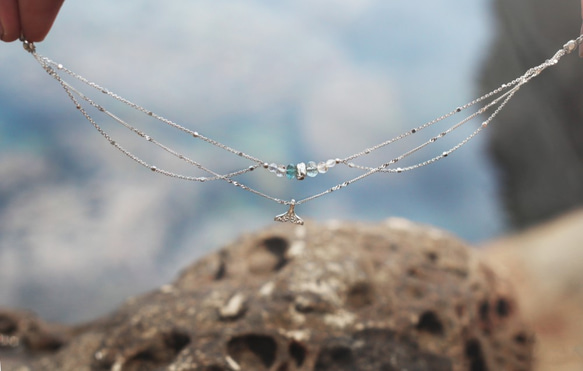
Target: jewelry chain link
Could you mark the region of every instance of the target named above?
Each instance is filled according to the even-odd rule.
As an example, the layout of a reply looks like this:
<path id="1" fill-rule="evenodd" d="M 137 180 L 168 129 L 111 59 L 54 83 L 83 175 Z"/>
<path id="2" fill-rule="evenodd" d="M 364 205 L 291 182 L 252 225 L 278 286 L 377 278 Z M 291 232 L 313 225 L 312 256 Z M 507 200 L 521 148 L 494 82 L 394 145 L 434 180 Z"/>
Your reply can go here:
<path id="1" fill-rule="evenodd" d="M 34 44 L 22 39 L 24 49 L 32 54 L 45 71 L 59 83 L 76 107 L 98 132 L 118 150 L 137 163 L 153 171 L 167 176 L 184 180 L 202 182 L 222 180 L 244 190 L 290 208 L 287 213 L 277 216 L 274 220 L 303 224 L 303 220 L 294 213 L 295 206 L 308 202 L 346 187 L 351 184 L 376 173 L 400 173 L 413 170 L 433 163 L 446 157 L 463 146 L 488 126 L 519 89 L 547 68 L 558 63 L 563 56 L 572 52 L 583 43 L 583 34 L 577 38 L 568 42 L 549 59 L 543 63 L 528 70 L 521 76 L 474 100 L 424 124 L 392 138 L 344 158 L 328 160 L 355 169 L 366 171 L 358 176 L 300 200 L 283 200 L 252 188 L 232 179 L 261 167 L 268 169 L 268 162 L 243 152 L 182 126 L 122 97 L 51 60 L 37 53 Z M 220 174 L 181 154 L 134 127 L 97 103 L 65 81 L 57 71 L 61 71 L 84 84 L 120 102 L 161 122 L 216 147 L 252 162 L 251 166 L 224 174 Z M 80 99 L 134 133 L 183 161 L 211 175 L 207 177 L 196 177 L 170 172 L 147 163 L 120 145 L 99 125 L 80 103 Z M 450 127 L 444 131 L 396 157 L 376 167 L 372 167 L 355 164 L 353 160 L 363 157 L 371 153 L 432 126 L 492 97 L 495 98 L 470 115 Z M 419 163 L 401 168 L 388 168 L 391 166 L 426 147 L 494 107 L 497 108 L 483 121 L 481 125 L 461 141 L 441 154 Z"/>

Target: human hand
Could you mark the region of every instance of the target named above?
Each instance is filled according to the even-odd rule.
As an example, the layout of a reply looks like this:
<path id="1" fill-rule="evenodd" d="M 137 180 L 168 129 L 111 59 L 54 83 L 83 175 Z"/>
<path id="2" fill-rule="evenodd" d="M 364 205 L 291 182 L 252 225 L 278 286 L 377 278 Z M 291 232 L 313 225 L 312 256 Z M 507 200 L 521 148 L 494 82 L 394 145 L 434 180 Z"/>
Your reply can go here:
<path id="1" fill-rule="evenodd" d="M 28 41 L 33 42 L 38 42 L 43 40 L 48 33 L 57 15 L 64 0 L 0 0 L 0 40 L 7 42 L 15 41 L 22 36 Z"/>

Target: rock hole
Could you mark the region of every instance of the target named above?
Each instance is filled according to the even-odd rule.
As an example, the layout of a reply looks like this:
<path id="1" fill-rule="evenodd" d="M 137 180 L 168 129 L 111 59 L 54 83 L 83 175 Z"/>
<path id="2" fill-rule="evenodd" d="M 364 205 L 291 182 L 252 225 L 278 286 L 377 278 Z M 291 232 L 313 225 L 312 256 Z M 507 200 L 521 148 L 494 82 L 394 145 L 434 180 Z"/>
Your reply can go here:
<path id="1" fill-rule="evenodd" d="M 438 254 L 434 252 L 427 252 L 426 255 L 428 259 L 431 263 L 436 263 L 438 259 Z"/>
<path id="2" fill-rule="evenodd" d="M 171 363 L 180 351 L 186 347 L 190 342 L 190 337 L 187 335 L 177 331 L 172 331 L 174 332 L 167 333 L 156 339 L 150 344 L 127 360 L 122 369 L 124 371 L 128 371 L 155 370 Z"/>
<path id="3" fill-rule="evenodd" d="M 481 345 L 478 340 L 474 339 L 470 339 L 466 344 L 465 349 L 465 355 L 469 363 L 469 371 L 488 371 L 488 369 L 482 352 Z"/>
<path id="4" fill-rule="evenodd" d="M 269 370 L 274 364 L 276 357 L 277 345 L 274 339 L 270 336 L 258 335 L 243 335 L 231 339 L 227 345 L 227 351 L 230 357 L 241 366 L 241 370 Z"/>
<path id="5" fill-rule="evenodd" d="M 281 237 L 271 237 L 263 241 L 263 244 L 267 250 L 277 258 L 277 263 L 274 267 L 274 271 L 277 271 L 284 267 L 288 262 L 288 260 L 285 255 L 288 248 L 289 244 L 287 240 Z"/>
<path id="6" fill-rule="evenodd" d="M 281 237 L 271 237 L 263 240 L 252 250 L 250 255 L 247 257 L 249 270 L 252 274 L 264 275 L 279 271 L 285 266 L 286 266 L 289 261 L 286 257 L 286 253 L 288 249 L 289 245 L 288 241 Z"/>
<path id="7" fill-rule="evenodd" d="M 174 355 L 176 355 L 182 351 L 190 342 L 190 337 L 186 334 L 178 331 L 174 331 L 164 336 L 166 337 L 164 338 L 165 344 L 168 348 L 174 352 Z"/>
<path id="8" fill-rule="evenodd" d="M 364 283 L 358 283 L 350 288 L 347 295 L 346 304 L 350 307 L 354 309 L 365 307 L 373 303 L 373 296 L 374 294 L 371 285 Z"/>
<path id="9" fill-rule="evenodd" d="M 335 346 L 323 349 L 319 355 L 314 370 L 317 371 L 347 371 L 356 369 L 354 355 L 350 347 L 341 345 Z"/>
<path id="10" fill-rule="evenodd" d="M 512 310 L 511 304 L 508 300 L 504 298 L 499 298 L 496 304 L 496 313 L 501 317 L 506 317 L 510 315 Z"/>
<path id="11" fill-rule="evenodd" d="M 444 331 L 443 325 L 437 315 L 432 311 L 427 311 L 422 314 L 416 327 L 420 331 L 429 333 L 433 335 L 443 335 Z"/>
<path id="12" fill-rule="evenodd" d="M 159 353 L 157 349 L 153 348 L 149 348 L 137 353 L 130 358 L 124 363 L 122 367 L 122 371 L 148 371 L 157 369 L 167 363 L 167 361 L 162 353 Z"/>
<path id="13" fill-rule="evenodd" d="M 289 346 L 289 353 L 294 361 L 297 368 L 301 367 L 303 364 L 305 360 L 307 351 L 305 347 L 300 343 L 295 341 L 292 341 Z"/>
<path id="14" fill-rule="evenodd" d="M 146 349 L 134 355 L 131 359 L 132 362 L 128 362 L 128 364 L 137 363 L 141 364 L 145 364 L 158 363 L 159 360 L 157 358 L 154 349 Z M 124 367 L 124 370 L 129 369 L 128 367 Z"/>
<path id="15" fill-rule="evenodd" d="M 11 336 L 16 334 L 18 329 L 17 323 L 13 319 L 9 317 L 4 315 L 0 315 L 0 334 Z"/>
<path id="16" fill-rule="evenodd" d="M 528 337 L 526 334 L 522 333 L 515 334 L 514 341 L 519 344 L 524 345 L 528 342 Z"/>
<path id="17" fill-rule="evenodd" d="M 215 274 L 214 279 L 216 281 L 222 280 L 226 275 L 226 265 L 225 261 L 221 260 L 218 268 Z"/>
<path id="18" fill-rule="evenodd" d="M 488 301 L 484 299 L 484 301 L 480 303 L 478 310 L 479 316 L 482 321 L 482 322 L 487 323 L 489 322 L 489 317 L 490 305 Z"/>

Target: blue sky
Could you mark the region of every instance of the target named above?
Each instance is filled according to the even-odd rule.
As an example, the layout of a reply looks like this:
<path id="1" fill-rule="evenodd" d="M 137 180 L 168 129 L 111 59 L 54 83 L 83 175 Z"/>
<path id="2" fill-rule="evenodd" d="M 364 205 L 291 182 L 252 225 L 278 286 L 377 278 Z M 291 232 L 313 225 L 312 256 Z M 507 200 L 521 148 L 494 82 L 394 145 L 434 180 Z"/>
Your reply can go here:
<path id="1" fill-rule="evenodd" d="M 136 2 L 106 0 L 95 3 L 67 1 L 49 37 L 37 46 L 39 52 L 102 85 L 182 125 L 257 156 L 283 163 L 342 157 L 389 138 L 443 114 L 477 97 L 476 75 L 494 32 L 489 0 L 462 2 L 455 0 L 429 2 L 423 10 L 417 2 L 377 0 L 211 1 Z M 149 172 L 114 150 L 78 113 L 58 86 L 18 44 L 0 45 L 0 292 L 0 305 L 30 308 L 51 319 L 70 320 L 86 319 L 108 310 L 128 295 L 147 290 L 170 280 L 187 262 L 235 238 L 238 234 L 271 224 L 274 215 L 285 211 L 281 206 L 222 184 L 188 184 Z M 475 243 L 503 234 L 505 221 L 497 194 L 495 173 L 485 154 L 486 136 L 482 136 L 444 161 L 417 171 L 398 175 L 379 175 L 297 208 L 303 218 L 319 220 L 340 219 L 374 221 L 396 216 L 440 227 Z M 344 180 L 348 174 L 339 170 L 307 185 L 261 176 L 249 180 L 254 185 L 285 199 L 317 191 Z M 185 137 L 163 127 L 151 129 L 155 135 L 221 169 L 228 169 L 234 161 L 227 153 L 200 151 Z M 161 167 L 174 167 L 176 163 L 120 130 L 110 127 L 118 139 Z M 121 111 L 130 120 L 141 120 L 131 112 Z M 397 153 L 388 151 L 378 161 Z"/>

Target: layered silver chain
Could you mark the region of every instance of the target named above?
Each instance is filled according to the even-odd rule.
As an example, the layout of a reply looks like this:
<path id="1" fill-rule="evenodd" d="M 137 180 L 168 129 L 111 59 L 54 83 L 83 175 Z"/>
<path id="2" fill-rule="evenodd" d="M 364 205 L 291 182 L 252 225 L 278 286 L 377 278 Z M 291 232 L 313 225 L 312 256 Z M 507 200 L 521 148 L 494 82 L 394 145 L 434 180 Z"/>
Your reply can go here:
<path id="1" fill-rule="evenodd" d="M 341 189 L 377 173 L 400 173 L 416 169 L 431 164 L 448 156 L 467 143 L 489 125 L 520 88 L 547 68 L 558 63 L 563 56 L 572 52 L 583 43 L 583 35 L 568 42 L 548 60 L 528 70 L 521 76 L 474 100 L 422 125 L 344 158 L 335 158 L 324 161 L 283 165 L 267 161 L 238 150 L 163 117 L 89 80 L 58 63 L 38 54 L 34 44 L 23 40 L 24 49 L 31 53 L 45 71 L 59 83 L 75 106 L 92 126 L 114 147 L 132 160 L 154 172 L 171 177 L 189 181 L 204 182 L 219 180 L 227 182 L 234 186 L 280 204 L 290 206 L 286 213 L 274 217 L 276 221 L 303 224 L 303 220 L 295 214 L 295 207 Z M 250 161 L 251 165 L 225 174 L 221 174 L 184 155 L 155 139 L 150 135 L 130 124 L 91 99 L 64 79 L 68 76 L 140 112 L 184 133 L 243 159 Z M 264 169 L 278 176 L 301 180 L 324 173 L 337 165 L 343 165 L 349 168 L 360 170 L 361 174 L 318 193 L 299 200 L 285 200 L 275 197 L 233 179 L 238 176 L 259 169 Z M 107 133 L 88 112 L 81 102 L 108 116 L 116 122 L 140 137 L 179 159 L 205 172 L 209 175 L 199 177 L 180 174 L 165 170 L 148 163 L 122 146 Z M 480 108 L 438 134 L 386 162 L 374 167 L 357 164 L 354 160 L 362 158 L 380 149 L 423 130 L 479 104 L 482 104 Z M 489 113 L 476 129 L 456 144 L 440 154 L 418 163 L 402 167 L 393 167 L 399 162 L 442 138 L 476 118 L 484 115 Z"/>

